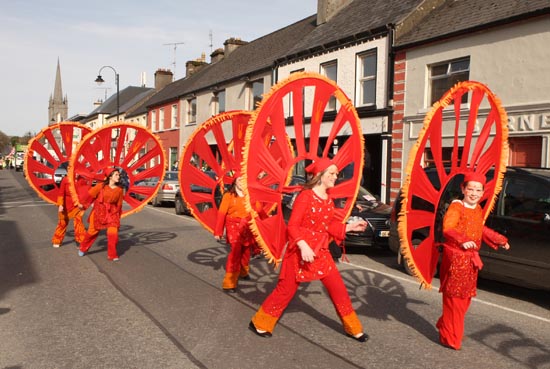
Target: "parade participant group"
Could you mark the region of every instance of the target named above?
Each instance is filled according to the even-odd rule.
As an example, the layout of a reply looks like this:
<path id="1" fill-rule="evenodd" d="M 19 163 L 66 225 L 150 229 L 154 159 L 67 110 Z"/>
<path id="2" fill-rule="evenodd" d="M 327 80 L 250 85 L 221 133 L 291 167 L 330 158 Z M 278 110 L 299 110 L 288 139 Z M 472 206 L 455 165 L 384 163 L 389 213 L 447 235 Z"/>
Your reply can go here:
<path id="1" fill-rule="evenodd" d="M 305 169 L 307 180 L 295 200 L 287 226 L 284 252 L 276 286 L 251 318 L 248 328 L 255 334 L 264 338 L 271 337 L 275 327 L 301 284 L 319 280 L 324 286 L 342 324 L 344 334 L 355 341 L 363 343 L 368 341 L 369 337 L 354 309 L 347 289 L 329 250 L 329 242 L 342 243 L 347 232 L 363 232 L 368 225 L 366 220 L 347 222 L 335 218 L 335 206 L 331 194 L 341 169 L 336 161 L 326 156 L 311 157 Z M 443 219 L 443 237 L 440 272 L 442 300 L 442 313 L 435 326 L 438 330 L 440 345 L 460 351 L 464 332 L 465 316 L 476 290 L 478 273 L 483 264 L 478 254 L 482 241 L 495 249 L 499 247 L 509 250 L 507 238 L 484 226 L 483 210 L 480 205 L 487 183 L 485 175 L 471 168 L 463 174 L 462 196 L 451 203 Z M 60 183 L 57 199 L 58 221 L 52 240 L 53 247 L 58 248 L 63 242 L 69 220 L 73 219 L 75 241 L 78 247 L 78 256 L 86 256 L 102 229 L 106 229 L 108 261 L 119 261 L 117 246 L 124 199 L 126 191 L 121 184 L 121 168 L 109 164 L 101 169 L 103 179 L 84 193 L 78 194 L 79 200 L 67 189 L 70 178 L 66 177 Z M 245 205 L 246 195 L 242 185 L 243 178 L 238 170 L 234 175 L 231 189 L 226 191 L 217 210 L 216 225 L 212 232 L 216 240 L 222 240 L 225 232 L 225 239 L 230 248 L 227 258 L 222 290 L 233 293 L 238 292 L 238 279 L 250 279 L 249 264 L 251 253 L 256 253 L 259 248 L 255 233 L 249 228 L 250 214 Z M 83 215 L 87 207 L 92 207 L 88 220 L 88 230 L 84 228 Z M 77 191 L 85 187 L 80 176 L 76 174 L 74 186 Z M 262 217 L 269 217 L 270 213 L 263 213 Z"/>

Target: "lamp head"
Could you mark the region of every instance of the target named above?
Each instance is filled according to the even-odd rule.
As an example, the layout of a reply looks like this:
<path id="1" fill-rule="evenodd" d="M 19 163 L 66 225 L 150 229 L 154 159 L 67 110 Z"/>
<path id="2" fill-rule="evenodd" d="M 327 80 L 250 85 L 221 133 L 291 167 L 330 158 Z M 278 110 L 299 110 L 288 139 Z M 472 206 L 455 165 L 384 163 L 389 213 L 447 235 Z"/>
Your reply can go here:
<path id="1" fill-rule="evenodd" d="M 97 85 L 102 85 L 100 84 L 105 82 L 102 77 L 101 75 L 98 75 L 95 81 L 97 83 L 99 84 Z"/>

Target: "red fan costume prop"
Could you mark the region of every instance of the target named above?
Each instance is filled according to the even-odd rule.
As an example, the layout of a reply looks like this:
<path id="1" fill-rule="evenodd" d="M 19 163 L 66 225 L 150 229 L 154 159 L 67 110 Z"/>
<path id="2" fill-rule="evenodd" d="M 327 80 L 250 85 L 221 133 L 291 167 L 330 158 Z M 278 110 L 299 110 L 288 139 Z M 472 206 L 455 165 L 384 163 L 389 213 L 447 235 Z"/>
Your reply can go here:
<path id="1" fill-rule="evenodd" d="M 443 224 L 443 234 L 445 238 L 443 245 L 443 254 L 440 269 L 440 291 L 443 297 L 443 313 L 436 325 L 439 331 L 440 343 L 456 350 L 460 350 L 464 329 L 464 319 L 472 298 L 476 293 L 478 271 L 484 267 L 479 255 L 482 240 L 488 245 L 496 250 L 498 247 L 509 248 L 507 238 L 484 226 L 484 220 L 482 208 L 479 204 L 486 180 L 483 174 L 473 172 L 465 174 L 463 187 L 464 200 L 456 200 L 451 203 L 444 217 Z"/>
<path id="2" fill-rule="evenodd" d="M 484 227 L 484 223 L 494 204 L 501 187 L 508 158 L 507 129 L 507 116 L 498 99 L 485 85 L 473 80 L 459 83 L 443 95 L 427 115 L 416 144 L 410 152 L 406 179 L 402 189 L 402 204 L 398 224 L 399 237 L 401 241 L 401 252 L 411 271 L 424 288 L 430 288 L 440 254 L 439 249 L 443 252 L 440 270 L 441 292 L 443 296 L 443 313 L 437 324 L 440 334 L 440 341 L 443 345 L 460 350 L 464 329 L 464 318 L 472 297 L 476 294 L 477 275 L 482 266 L 478 251 L 482 240 L 492 247 L 499 245 L 509 247 L 504 237 Z M 438 234 L 438 215 L 445 206 L 447 185 L 458 175 L 464 176 L 462 188 L 464 200 L 451 202 L 442 221 L 442 235 Z M 438 178 L 436 187 L 433 179 L 429 179 L 424 170 L 424 159 L 427 155 L 433 158 Z M 450 156 L 444 165 L 444 141 L 445 137 L 451 137 L 452 149 Z M 454 107 L 455 119 L 443 118 L 443 111 L 448 107 Z M 428 229 L 427 237 L 418 244 L 412 242 L 415 235 L 424 233 Z M 465 115 L 461 106 L 464 96 L 468 94 L 469 110 Z M 486 117 L 477 117 L 481 104 L 488 106 Z M 493 171 L 490 182 L 486 180 L 489 171 Z M 434 211 L 425 210 L 429 203 Z M 487 202 L 483 209 L 479 202 Z M 417 207 L 420 199 L 425 204 Z"/>
<path id="3" fill-rule="evenodd" d="M 326 158 L 321 158 L 305 169 L 315 177 L 311 189 L 304 189 L 296 198 L 288 225 L 288 233 L 289 243 L 283 259 L 281 272 L 277 286 L 264 302 L 251 320 L 250 327 L 256 334 L 266 337 L 270 336 L 277 322 L 297 291 L 300 283 L 315 280 L 320 280 L 328 291 L 330 297 L 348 335 L 362 342 L 366 341 L 368 337 L 363 331 L 362 325 L 353 309 L 350 298 L 343 281 L 328 248 L 329 240 L 333 239 L 340 244 L 344 238 L 346 230 L 352 226 L 344 224 L 335 217 L 335 209 L 333 200 L 328 196 L 327 189 L 333 187 L 338 173 L 337 166 L 330 160 Z M 361 225 L 352 225 L 363 228 L 367 224 L 363 221 Z"/>
<path id="4" fill-rule="evenodd" d="M 215 116 L 204 122 L 192 135 L 188 141 L 182 154 L 181 166 L 179 173 L 180 187 L 182 195 L 194 217 L 220 241 L 225 229 L 227 243 L 231 246 L 226 263 L 226 271 L 222 285 L 225 291 L 235 292 L 239 278 L 249 279 L 249 262 L 251 253 L 258 254 L 260 250 L 249 228 L 250 215 L 245 206 L 245 199 L 239 182 L 245 131 L 251 116 L 251 112 L 239 111 L 230 111 Z M 216 158 L 209 146 L 208 137 L 214 137 L 219 154 Z M 225 186 L 231 186 L 232 190 L 225 192 L 219 205 L 216 202 L 216 195 L 225 191 Z M 207 172 L 214 174 L 215 178 L 210 177 Z M 210 204 L 206 208 L 203 204 Z"/>

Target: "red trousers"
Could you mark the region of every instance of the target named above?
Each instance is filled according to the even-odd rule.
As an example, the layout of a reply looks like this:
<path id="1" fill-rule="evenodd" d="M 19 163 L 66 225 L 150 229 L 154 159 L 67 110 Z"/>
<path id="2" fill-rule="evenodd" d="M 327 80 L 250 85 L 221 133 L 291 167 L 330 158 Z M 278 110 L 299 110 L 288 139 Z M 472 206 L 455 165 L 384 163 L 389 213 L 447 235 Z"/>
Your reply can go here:
<path id="1" fill-rule="evenodd" d="M 84 240 L 80 244 L 80 251 L 87 252 L 97 238 L 100 230 L 95 229 L 93 219 L 94 215 L 92 211 L 89 221 L 89 226 L 88 230 L 85 235 Z M 107 227 L 107 255 L 110 260 L 118 257 L 116 247 L 118 240 L 118 227 Z"/>
<path id="2" fill-rule="evenodd" d="M 294 296 L 299 286 L 296 277 L 294 268 L 290 265 L 285 266 L 283 265 L 278 283 L 274 290 L 267 298 L 252 319 L 256 328 L 270 332 L 272 332 L 278 320 Z M 361 324 L 352 306 L 350 298 L 342 278 L 335 266 L 330 273 L 321 280 L 331 299 L 336 311 L 344 326 L 344 330 L 351 335 L 362 333 L 363 329 Z"/>
<path id="3" fill-rule="evenodd" d="M 450 297 L 443 293 L 443 312 L 436 325 L 439 331 L 439 337 L 441 344 L 447 346 L 456 350 L 460 350 L 464 331 L 464 326 L 465 316 L 471 302 L 471 297 L 466 298 Z"/>
<path id="4" fill-rule="evenodd" d="M 84 211 L 75 206 L 69 213 L 65 210 L 61 212 L 58 212 L 58 223 L 52 238 L 52 244 L 56 244 L 60 245 L 63 241 L 70 219 L 73 219 L 74 229 L 74 235 L 76 243 L 80 243 L 83 241 L 86 231 L 84 225 L 82 221 L 82 217 L 84 213 Z"/>
<path id="5" fill-rule="evenodd" d="M 232 244 L 226 263 L 226 272 L 222 286 L 223 289 L 233 289 L 237 287 L 239 277 L 244 277 L 249 275 L 249 263 L 251 251 L 251 245 L 244 246 L 238 243 L 236 244 Z"/>

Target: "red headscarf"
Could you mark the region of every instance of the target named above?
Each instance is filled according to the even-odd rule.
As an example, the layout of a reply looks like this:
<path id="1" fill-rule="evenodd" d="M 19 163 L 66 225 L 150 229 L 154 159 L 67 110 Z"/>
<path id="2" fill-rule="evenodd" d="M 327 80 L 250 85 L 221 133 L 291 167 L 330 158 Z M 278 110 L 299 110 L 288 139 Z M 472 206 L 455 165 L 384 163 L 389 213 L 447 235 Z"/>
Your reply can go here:
<path id="1" fill-rule="evenodd" d="M 319 158 L 305 168 L 305 171 L 315 176 L 316 175 L 329 167 L 329 166 L 334 165 L 334 163 L 331 159 L 327 158 Z"/>
<path id="2" fill-rule="evenodd" d="M 107 167 L 104 171 L 106 179 L 107 178 L 113 173 L 113 172 L 117 170 L 117 168 L 113 167 Z"/>

